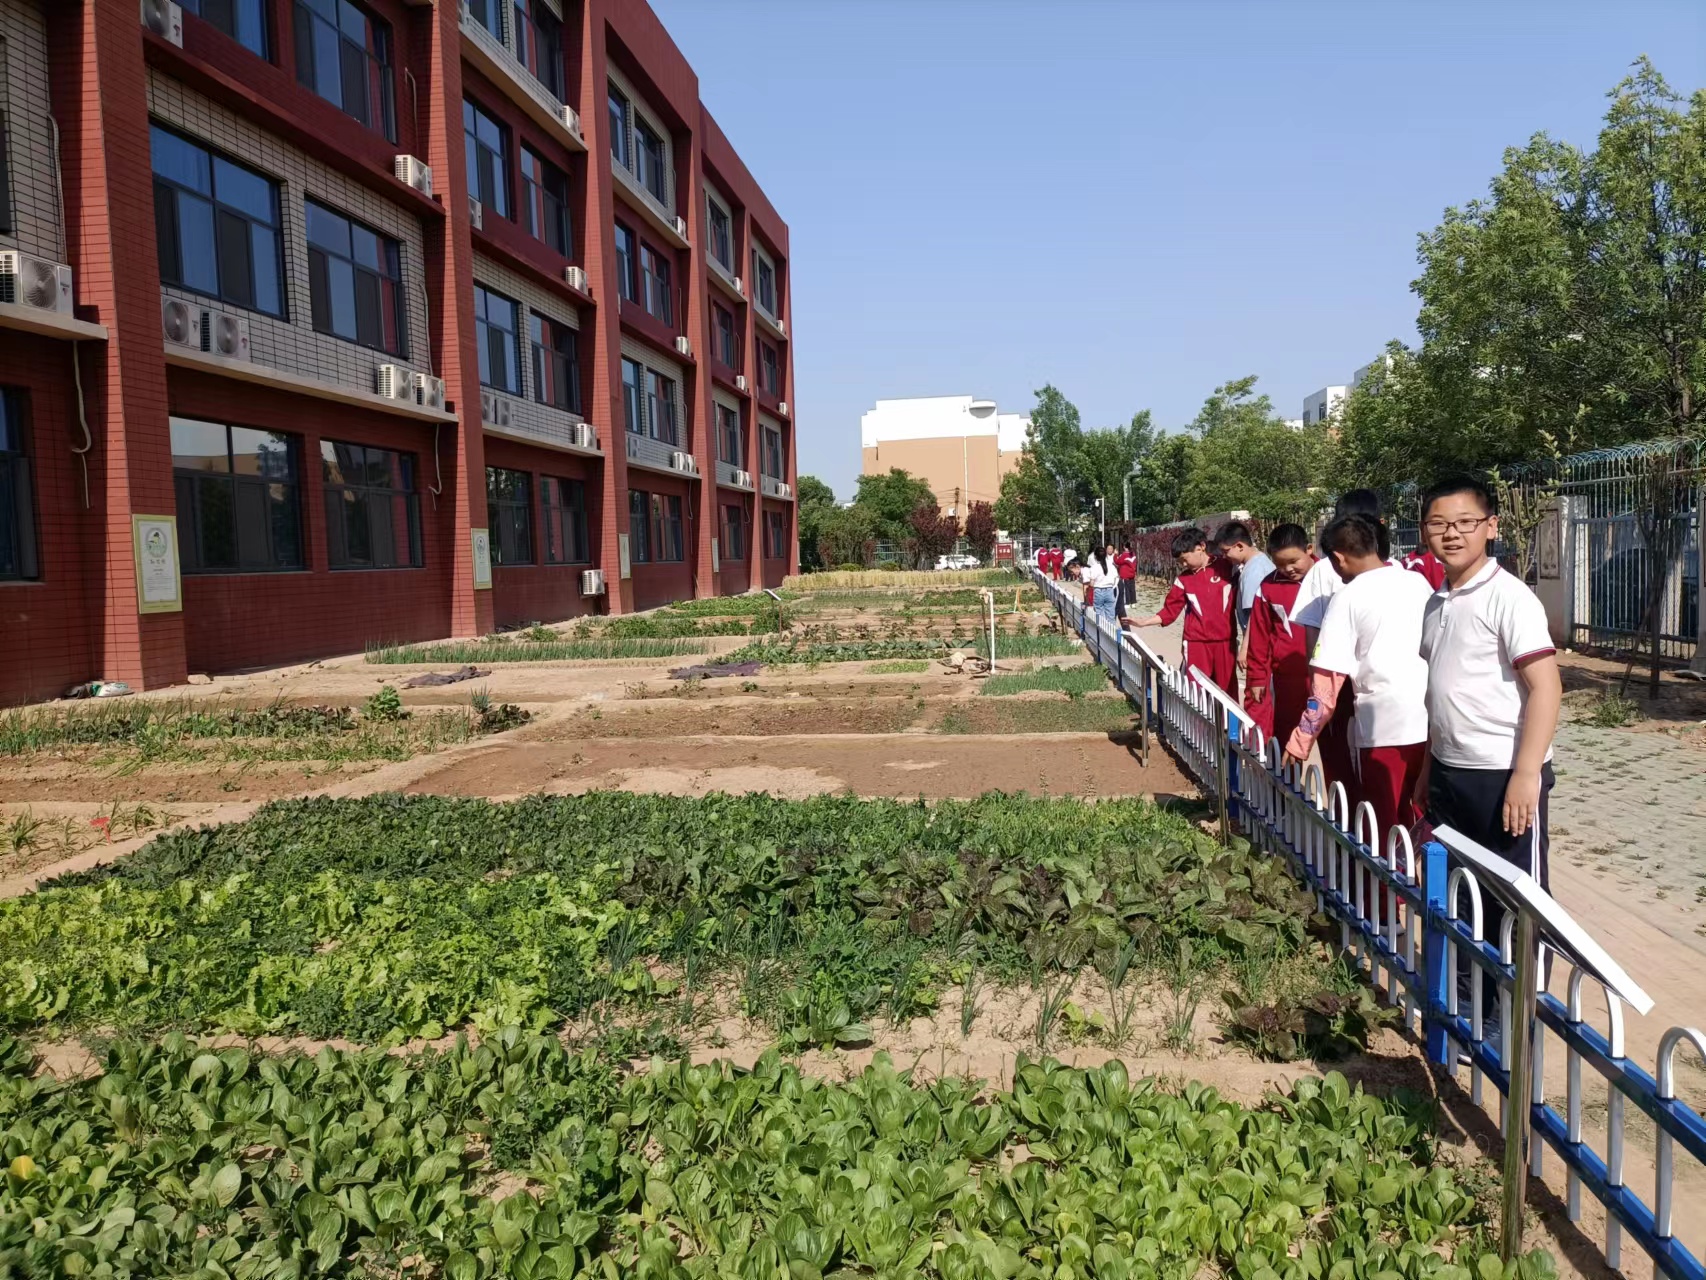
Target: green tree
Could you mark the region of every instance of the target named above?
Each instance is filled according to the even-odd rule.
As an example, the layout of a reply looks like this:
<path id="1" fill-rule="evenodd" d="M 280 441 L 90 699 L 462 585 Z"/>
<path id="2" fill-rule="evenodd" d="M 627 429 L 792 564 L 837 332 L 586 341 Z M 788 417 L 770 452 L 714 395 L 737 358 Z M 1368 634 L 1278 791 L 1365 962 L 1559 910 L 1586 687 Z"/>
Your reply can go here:
<path id="1" fill-rule="evenodd" d="M 909 536 L 911 513 L 921 505 L 935 502 L 934 495 L 926 481 L 899 468 L 891 468 L 887 473 L 859 476 L 853 505 L 870 514 L 875 523 L 877 538 L 899 541 Z"/>
<path id="2" fill-rule="evenodd" d="M 1198 437 L 1181 501 L 1189 516 L 1244 508 L 1263 516 L 1292 516 L 1313 500 L 1308 496 L 1322 484 L 1327 471 L 1332 442 L 1327 427 L 1318 424 L 1299 429 L 1288 426 L 1275 414 L 1268 396 L 1255 393 L 1256 376 L 1247 376 L 1215 388 L 1189 427 Z"/>
<path id="3" fill-rule="evenodd" d="M 854 505 L 846 508 L 835 508 L 825 517 L 818 530 L 818 551 L 823 564 L 830 566 L 853 564 L 870 567 L 874 562 L 877 527 L 875 519 L 869 510 Z"/>
<path id="4" fill-rule="evenodd" d="M 1139 525 L 1166 524 L 1189 517 L 1184 505 L 1185 490 L 1195 464 L 1197 441 L 1192 435 L 1176 433 L 1159 437 L 1138 464 L 1137 475 L 1131 480 L 1132 520 Z"/>
<path id="5" fill-rule="evenodd" d="M 1078 456 L 1083 434 L 1079 411 L 1076 406 L 1050 383 L 1036 392 L 1037 399 L 1030 418 L 1026 450 L 1054 485 L 1061 521 L 1076 512 L 1075 493 L 1079 481 Z"/>
<path id="6" fill-rule="evenodd" d="M 1063 527 L 1066 521 L 1066 513 L 1056 481 L 1028 448 L 1013 469 L 1003 476 L 994 512 L 997 524 L 1010 530 L 1046 532 Z"/>
<path id="7" fill-rule="evenodd" d="M 1149 409 L 1135 413 L 1127 426 L 1093 430 L 1082 432 L 1073 459 L 1073 467 L 1079 488 L 1087 499 L 1102 499 L 1106 504 L 1106 516 L 1111 521 L 1123 519 L 1126 478 L 1153 448 L 1156 438 Z"/>
<path id="8" fill-rule="evenodd" d="M 997 521 L 989 502 L 973 502 L 969 509 L 965 523 L 965 535 L 972 552 L 982 562 L 987 564 L 991 560 L 998 531 Z"/>
<path id="9" fill-rule="evenodd" d="M 833 492 L 828 484 L 811 475 L 799 475 L 796 486 L 797 517 L 802 568 L 819 568 L 824 563 L 819 550 L 819 539 L 824 524 L 837 509 Z"/>

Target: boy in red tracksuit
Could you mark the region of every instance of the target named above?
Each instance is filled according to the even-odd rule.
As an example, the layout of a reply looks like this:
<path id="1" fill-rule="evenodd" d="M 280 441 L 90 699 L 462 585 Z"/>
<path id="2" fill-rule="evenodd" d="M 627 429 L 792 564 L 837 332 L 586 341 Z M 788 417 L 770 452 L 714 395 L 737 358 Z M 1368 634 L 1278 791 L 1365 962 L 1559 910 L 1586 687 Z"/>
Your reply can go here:
<path id="1" fill-rule="evenodd" d="M 1244 706 L 1263 731 L 1265 741 L 1277 738 L 1283 745 L 1295 730 L 1305 708 L 1309 693 L 1309 657 L 1303 627 L 1290 621 L 1302 578 L 1313 564 L 1307 532 L 1300 526 L 1284 523 L 1270 532 L 1266 552 L 1276 567 L 1259 588 L 1250 618 L 1245 677 Z"/>
<path id="2" fill-rule="evenodd" d="M 1122 616 L 1135 601 L 1136 557 L 1128 541 L 1115 556 L 1114 561 L 1120 581 L 1119 585 L 1118 608 Z"/>
<path id="3" fill-rule="evenodd" d="M 1420 573 L 1436 592 L 1444 585 L 1446 574 L 1446 567 L 1431 551 L 1424 548 L 1419 548 L 1411 553 L 1398 558 L 1404 568 Z"/>
<path id="4" fill-rule="evenodd" d="M 1171 586 L 1158 613 L 1140 619 L 1125 618 L 1124 625 L 1134 628 L 1169 625 L 1183 612 L 1187 613 L 1183 631 L 1183 668 L 1188 671 L 1194 667 L 1225 692 L 1237 691 L 1236 598 L 1233 567 L 1209 555 L 1206 535 L 1199 529 L 1187 529 L 1174 537 L 1172 548 L 1180 573 Z"/>

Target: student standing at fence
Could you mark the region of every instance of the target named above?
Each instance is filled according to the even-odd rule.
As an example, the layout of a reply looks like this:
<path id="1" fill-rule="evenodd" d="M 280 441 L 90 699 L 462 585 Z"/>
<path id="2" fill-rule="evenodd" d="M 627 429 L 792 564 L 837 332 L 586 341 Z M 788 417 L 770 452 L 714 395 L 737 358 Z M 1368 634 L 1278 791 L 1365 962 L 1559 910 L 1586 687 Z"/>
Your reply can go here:
<path id="1" fill-rule="evenodd" d="M 1472 478 L 1438 483 L 1423 496 L 1423 536 L 1446 570 L 1445 586 L 1428 600 L 1421 649 L 1430 669 L 1428 703 L 1431 723 L 1425 789 L 1427 818 L 1435 825 L 1447 825 L 1524 870 L 1549 890 L 1547 809 L 1554 778 L 1550 755 L 1562 697 L 1561 679 L 1544 608 L 1532 590 L 1488 555 L 1489 545 L 1498 535 L 1497 503 L 1488 486 Z M 1497 945 L 1502 910 L 1489 894 L 1484 936 Z"/>
<path id="2" fill-rule="evenodd" d="M 1205 535 L 1200 529 L 1186 529 L 1174 537 L 1172 547 L 1179 574 L 1168 591 L 1160 611 L 1148 617 L 1124 620 L 1128 627 L 1168 626 L 1185 610 L 1182 666 L 1187 671 L 1197 668 L 1224 691 L 1236 692 L 1236 639 L 1234 587 L 1223 571 L 1223 564 L 1210 556 Z"/>
<path id="3" fill-rule="evenodd" d="M 1119 578 L 1108 549 L 1091 549 L 1084 563 L 1083 578 L 1087 587 L 1086 604 L 1092 604 L 1100 620 L 1111 627 L 1116 621 L 1116 602 Z"/>
<path id="4" fill-rule="evenodd" d="M 1360 796 L 1373 807 L 1381 848 L 1391 825 L 1410 826 L 1414 820 L 1412 805 L 1427 753 L 1428 731 L 1427 699 L 1428 665 L 1421 655 L 1422 620 L 1431 594 L 1423 577 L 1388 562 L 1389 546 L 1384 526 L 1368 515 L 1351 515 L 1334 520 L 1322 534 L 1322 545 L 1344 583 L 1327 607 L 1310 661 L 1311 687 L 1303 717 L 1287 743 L 1287 755 L 1300 762 L 1308 758 L 1316 736 L 1332 717 L 1342 685 L 1348 682 L 1354 691 Z"/>
<path id="5" fill-rule="evenodd" d="M 1275 568 L 1259 585 L 1250 617 L 1243 705 L 1263 730 L 1265 740 L 1276 739 L 1283 745 L 1297 727 L 1309 695 L 1308 654 L 1302 627 L 1289 619 L 1303 578 L 1314 563 L 1307 532 L 1296 524 L 1282 524 L 1271 530 L 1266 551 Z"/>
<path id="6" fill-rule="evenodd" d="M 1115 557 L 1115 565 L 1119 578 L 1119 612 L 1123 618 L 1135 602 L 1136 557 L 1129 541 L 1125 541 Z"/>

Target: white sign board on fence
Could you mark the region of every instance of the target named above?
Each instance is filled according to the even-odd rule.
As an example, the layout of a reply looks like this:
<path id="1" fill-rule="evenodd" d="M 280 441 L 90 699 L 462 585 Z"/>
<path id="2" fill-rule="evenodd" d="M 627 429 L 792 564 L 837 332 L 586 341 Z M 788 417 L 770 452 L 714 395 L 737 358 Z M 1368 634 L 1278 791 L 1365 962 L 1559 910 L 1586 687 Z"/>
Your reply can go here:
<path id="1" fill-rule="evenodd" d="M 1545 942 L 1570 961 L 1594 975 L 1612 992 L 1643 1016 L 1653 1008 L 1654 1001 L 1622 968 L 1528 873 L 1448 826 L 1434 828 L 1434 836 L 1470 867 L 1481 883 L 1496 882 L 1500 896 L 1516 902 L 1536 916 Z"/>

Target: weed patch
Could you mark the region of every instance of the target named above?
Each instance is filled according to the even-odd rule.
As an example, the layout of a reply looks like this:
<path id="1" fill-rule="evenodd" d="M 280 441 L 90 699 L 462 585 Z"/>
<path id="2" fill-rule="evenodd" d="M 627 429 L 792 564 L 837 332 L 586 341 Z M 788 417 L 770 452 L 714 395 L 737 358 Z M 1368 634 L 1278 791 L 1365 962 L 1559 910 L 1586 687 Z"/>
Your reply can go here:
<path id="1" fill-rule="evenodd" d="M 480 640 L 369 648 L 365 659 L 371 664 L 474 664 L 667 657 L 708 653 L 710 646 L 705 641 L 685 638 L 561 639 L 545 642 L 491 636 Z"/>
<path id="2" fill-rule="evenodd" d="M 874 662 L 866 668 L 866 674 L 922 674 L 928 671 L 930 663 L 926 660 L 906 659 Z"/>
<path id="3" fill-rule="evenodd" d="M 1105 692 L 1109 686 L 1106 675 L 1099 666 L 1091 664 L 1067 667 L 1047 667 L 1021 674 L 995 674 L 983 682 L 980 693 L 991 696 L 1005 696 L 1036 690 L 1064 693 L 1070 698 Z M 998 642 L 998 660 L 1002 648 Z"/>

